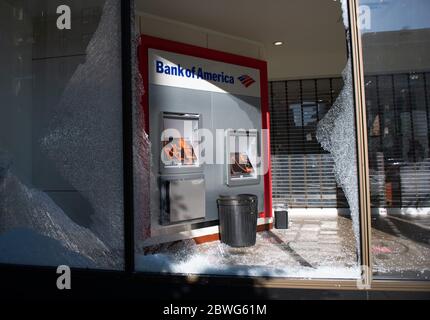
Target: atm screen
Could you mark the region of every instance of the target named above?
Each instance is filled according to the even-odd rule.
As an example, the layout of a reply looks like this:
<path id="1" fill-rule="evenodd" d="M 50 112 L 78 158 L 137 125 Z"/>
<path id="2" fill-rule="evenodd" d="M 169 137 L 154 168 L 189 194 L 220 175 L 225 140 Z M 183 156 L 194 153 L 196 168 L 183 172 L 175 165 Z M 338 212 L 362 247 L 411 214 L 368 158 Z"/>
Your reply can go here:
<path id="1" fill-rule="evenodd" d="M 167 159 L 170 165 L 195 165 L 197 162 L 197 158 L 193 147 L 190 141 L 183 138 L 171 139 L 164 143 L 163 151 L 165 152 L 164 159 Z"/>
<path id="2" fill-rule="evenodd" d="M 232 178 L 236 178 L 252 176 L 253 172 L 254 174 L 254 169 L 251 163 L 247 154 L 238 152 L 233 152 L 235 153 L 230 153 L 230 174 Z"/>

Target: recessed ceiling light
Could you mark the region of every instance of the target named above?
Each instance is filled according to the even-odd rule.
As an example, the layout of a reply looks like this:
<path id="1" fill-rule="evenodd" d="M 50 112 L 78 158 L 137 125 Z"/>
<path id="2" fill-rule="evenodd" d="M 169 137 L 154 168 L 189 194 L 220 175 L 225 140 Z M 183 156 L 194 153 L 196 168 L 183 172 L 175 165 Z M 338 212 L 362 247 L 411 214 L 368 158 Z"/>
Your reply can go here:
<path id="1" fill-rule="evenodd" d="M 283 42 L 281 41 L 275 41 L 273 44 L 273 45 L 278 46 L 284 45 L 283 44 Z"/>

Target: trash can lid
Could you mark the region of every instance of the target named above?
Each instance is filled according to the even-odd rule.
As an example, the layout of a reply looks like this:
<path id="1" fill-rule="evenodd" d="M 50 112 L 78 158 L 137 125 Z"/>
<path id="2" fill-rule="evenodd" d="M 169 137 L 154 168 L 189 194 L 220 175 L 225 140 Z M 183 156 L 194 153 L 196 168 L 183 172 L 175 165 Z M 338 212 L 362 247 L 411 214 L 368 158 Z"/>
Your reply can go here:
<path id="1" fill-rule="evenodd" d="M 223 205 L 248 205 L 253 202 L 256 202 L 258 198 L 256 195 L 250 194 L 241 194 L 237 195 L 220 195 L 218 200 L 217 201 L 218 204 Z"/>

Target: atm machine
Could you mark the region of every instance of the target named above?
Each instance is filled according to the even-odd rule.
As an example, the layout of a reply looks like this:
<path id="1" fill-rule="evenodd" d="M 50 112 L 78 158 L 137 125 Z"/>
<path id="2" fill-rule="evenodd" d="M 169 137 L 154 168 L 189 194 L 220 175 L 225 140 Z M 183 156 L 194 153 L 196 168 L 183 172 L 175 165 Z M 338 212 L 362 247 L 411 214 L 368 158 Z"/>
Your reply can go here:
<path id="1" fill-rule="evenodd" d="M 205 179 L 199 153 L 199 129 L 201 126 L 201 115 L 197 114 L 166 112 L 161 112 L 161 122 L 160 126 L 161 130 L 160 171 L 160 224 L 167 225 L 192 220 L 205 218 Z"/>

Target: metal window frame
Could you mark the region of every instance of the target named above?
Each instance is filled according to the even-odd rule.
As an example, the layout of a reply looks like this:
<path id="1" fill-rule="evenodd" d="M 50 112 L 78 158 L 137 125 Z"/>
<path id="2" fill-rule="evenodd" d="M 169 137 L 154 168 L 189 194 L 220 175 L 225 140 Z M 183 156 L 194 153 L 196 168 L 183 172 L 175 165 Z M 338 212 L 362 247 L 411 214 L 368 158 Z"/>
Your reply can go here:
<path id="1" fill-rule="evenodd" d="M 372 280 L 372 260 L 370 246 L 371 248 L 371 222 L 370 189 L 368 155 L 367 126 L 365 98 L 363 61 L 361 37 L 358 24 L 358 10 L 359 0 L 348 0 L 350 28 L 351 37 L 353 82 L 355 101 L 357 139 L 358 174 L 359 194 L 361 245 L 362 282 L 365 288 L 371 288 Z"/>
<path id="2" fill-rule="evenodd" d="M 132 57 L 132 27 L 131 23 L 132 5 L 132 0 L 121 1 L 121 48 L 122 54 L 121 58 L 122 64 L 122 108 L 123 112 L 122 116 L 123 134 L 123 153 L 124 213 L 124 264 L 126 273 L 131 274 L 135 271 L 134 218 L 134 179 L 133 128 L 133 101 L 132 97 L 133 93 Z"/>

